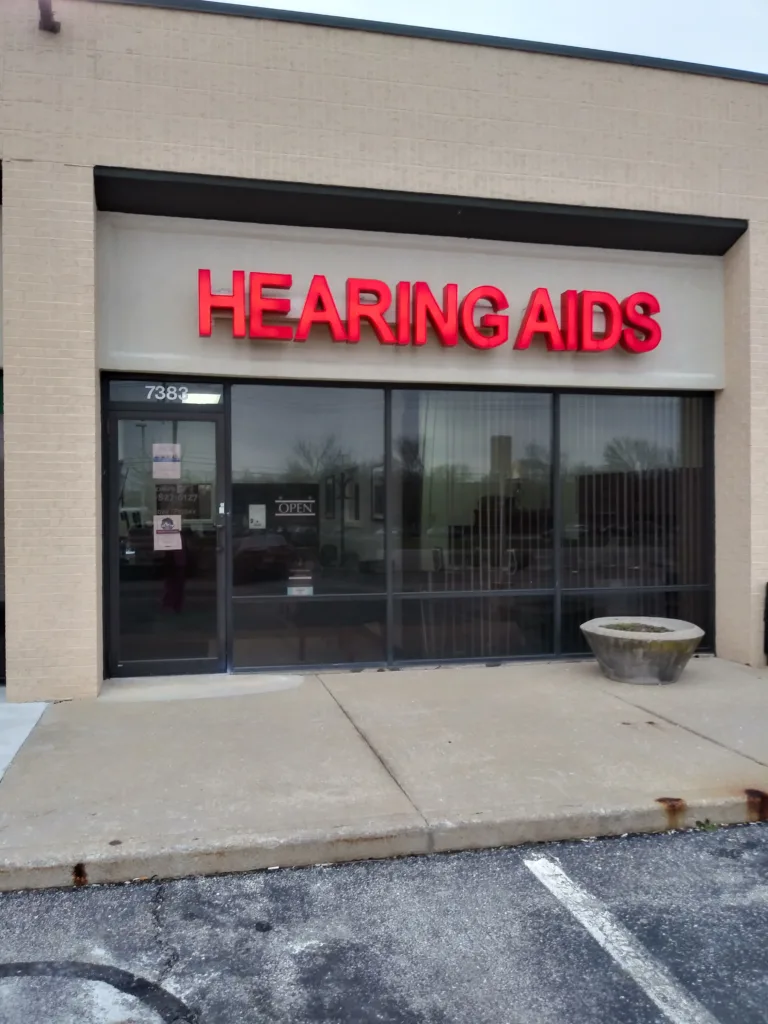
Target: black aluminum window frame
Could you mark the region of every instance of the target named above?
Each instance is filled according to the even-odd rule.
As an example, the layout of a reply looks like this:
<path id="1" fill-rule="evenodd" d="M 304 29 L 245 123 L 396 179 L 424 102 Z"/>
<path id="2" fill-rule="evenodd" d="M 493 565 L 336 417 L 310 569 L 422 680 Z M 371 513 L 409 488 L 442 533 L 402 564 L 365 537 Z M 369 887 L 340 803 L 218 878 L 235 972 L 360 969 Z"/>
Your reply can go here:
<path id="1" fill-rule="evenodd" d="M 222 596 L 226 669 L 230 673 L 321 670 L 416 667 L 434 664 L 497 664 L 503 662 L 585 658 L 590 655 L 562 651 L 564 600 L 577 597 L 633 597 L 639 595 L 698 593 L 708 596 L 709 621 L 701 624 L 707 637 L 702 652 L 716 651 L 715 610 L 714 393 L 706 391 L 643 389 L 504 387 L 360 381 L 310 381 L 292 378 L 224 378 L 187 374 L 104 373 L 102 377 L 103 465 L 103 504 L 107 539 L 111 537 L 108 521 L 110 485 L 113 471 L 109 464 L 110 447 L 106 433 L 110 414 L 140 415 L 147 410 L 146 404 L 110 401 L 110 382 L 120 380 L 161 380 L 168 383 L 195 380 L 223 385 L 223 402 L 218 414 L 223 421 L 224 457 L 224 497 L 228 514 L 232 510 L 231 421 L 231 390 L 233 385 L 246 385 L 369 390 L 384 393 L 385 520 L 384 524 L 385 588 L 379 593 L 301 597 L 266 595 L 234 595 L 232 581 L 232 540 L 231 515 L 227 514 L 224 592 Z M 393 505 L 392 398 L 394 391 L 538 393 L 550 396 L 551 474 L 554 579 L 551 587 L 462 591 L 408 591 L 394 589 L 393 548 L 394 509 Z M 563 523 L 561 494 L 560 406 L 563 395 L 698 398 L 702 403 L 703 462 L 705 495 L 704 530 L 706 582 L 698 584 L 657 585 L 638 587 L 565 587 L 562 579 Z M 234 667 L 233 659 L 235 605 L 296 602 L 321 603 L 352 601 L 385 601 L 385 660 L 366 662 L 271 664 Z M 461 598 L 530 598 L 536 597 L 552 601 L 553 629 L 553 650 L 539 654 L 458 658 L 408 659 L 394 657 L 395 607 L 397 602 L 438 601 Z M 105 671 L 109 665 L 110 623 L 117 612 L 119 581 L 112 567 L 108 542 L 103 553 L 105 609 Z M 169 418 L 179 407 L 163 406 Z M 158 675 L 164 673 L 160 661 Z"/>

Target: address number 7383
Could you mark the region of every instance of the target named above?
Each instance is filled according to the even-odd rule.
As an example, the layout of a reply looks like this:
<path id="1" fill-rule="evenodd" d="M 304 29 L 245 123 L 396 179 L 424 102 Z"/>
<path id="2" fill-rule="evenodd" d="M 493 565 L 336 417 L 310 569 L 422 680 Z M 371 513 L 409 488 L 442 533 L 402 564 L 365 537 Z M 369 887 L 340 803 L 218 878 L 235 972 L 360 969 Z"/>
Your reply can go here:
<path id="1" fill-rule="evenodd" d="M 147 400 L 156 401 L 177 401 L 184 402 L 189 394 L 187 386 L 165 385 L 145 385 Z"/>

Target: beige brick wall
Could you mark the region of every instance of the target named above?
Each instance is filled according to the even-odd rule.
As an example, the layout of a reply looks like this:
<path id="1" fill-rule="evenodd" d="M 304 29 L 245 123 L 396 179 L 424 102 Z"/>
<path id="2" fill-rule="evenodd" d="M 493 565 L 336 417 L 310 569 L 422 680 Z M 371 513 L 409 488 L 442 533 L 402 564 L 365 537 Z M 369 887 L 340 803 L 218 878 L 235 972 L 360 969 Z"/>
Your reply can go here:
<path id="1" fill-rule="evenodd" d="M 39 32 L 34 0 L 5 0 L 0 6 L 0 157 L 4 162 L 4 278 L 7 381 L 9 665 L 12 695 L 92 692 L 95 687 L 98 622 L 98 550 L 94 539 L 96 448 L 91 425 L 96 412 L 93 351 L 93 255 L 84 213 L 94 164 L 748 218 L 751 233 L 728 258 L 727 387 L 717 404 L 718 616 L 720 652 L 739 660 L 761 663 L 762 586 L 768 574 L 768 256 L 768 88 L 759 85 L 607 63 L 275 22 L 71 0 L 55 0 L 61 35 Z M 21 516 L 25 473 L 36 490 L 32 521 L 41 522 L 58 501 L 71 513 L 81 493 L 83 514 L 58 554 L 46 542 L 36 550 Z M 20 302 L 16 283 L 36 271 L 35 244 L 49 267 L 60 262 L 73 287 L 63 290 L 52 271 L 49 291 L 38 296 L 49 319 L 38 319 Z M 48 460 L 52 432 L 71 460 L 70 474 L 34 467 L 32 439 Z M 59 357 L 65 342 L 73 356 L 49 393 L 44 361 Z M 77 566 L 70 603 L 48 597 Z M 68 338 L 53 312 L 67 305 L 77 312 Z M 74 413 L 61 393 L 77 387 L 84 405 Z M 29 210 L 23 197 L 24 179 L 38 189 Z M 52 623 L 49 637 L 39 628 L 40 612 Z M 71 242 L 75 265 L 64 255 Z M 33 408 L 32 434 L 24 431 Z"/>
<path id="2" fill-rule="evenodd" d="M 718 640 L 718 653 L 727 658 L 754 661 L 759 655 L 759 636 L 751 588 L 754 541 L 751 528 L 752 483 L 750 457 L 752 434 L 752 413 L 750 400 L 751 368 L 750 343 L 751 335 L 750 312 L 751 268 L 755 235 L 751 230 L 727 254 L 725 262 L 725 316 L 728 332 L 726 351 L 726 388 L 715 397 L 715 450 L 717 513 L 716 524 L 716 575 L 718 590 L 716 633 Z"/>
<path id="3" fill-rule="evenodd" d="M 3 162 L 3 315 L 5 458 L 6 630 L 8 696 L 12 699 L 64 698 L 97 694 L 101 676 L 101 586 L 100 565 L 99 396 L 94 327 L 94 216 L 92 173 L 89 168 L 11 159 Z"/>
<path id="4" fill-rule="evenodd" d="M 750 519 L 746 529 L 752 542 L 749 609 L 750 643 L 734 648 L 734 659 L 764 665 L 763 644 L 763 616 L 768 578 L 768 220 L 751 220 L 748 237 L 749 259 L 738 288 L 743 296 L 741 312 L 734 312 L 734 320 L 746 320 L 747 341 L 742 343 L 749 352 L 749 367 L 734 390 L 741 394 L 750 411 L 750 432 L 747 439 L 750 463 L 743 479 L 734 482 L 730 474 L 730 460 L 742 452 L 746 437 L 735 438 L 727 450 L 723 451 L 720 463 L 718 502 L 720 525 L 718 536 L 722 559 L 727 558 L 731 547 L 738 542 L 735 525 L 729 514 L 734 492 L 739 498 L 739 509 L 749 508 Z M 726 608 L 732 597 L 740 601 L 743 588 L 743 580 L 725 576 L 720 587 L 720 601 Z M 728 321 L 727 343 L 731 346 L 738 330 Z M 723 628 L 723 645 L 730 643 L 731 628 Z"/>

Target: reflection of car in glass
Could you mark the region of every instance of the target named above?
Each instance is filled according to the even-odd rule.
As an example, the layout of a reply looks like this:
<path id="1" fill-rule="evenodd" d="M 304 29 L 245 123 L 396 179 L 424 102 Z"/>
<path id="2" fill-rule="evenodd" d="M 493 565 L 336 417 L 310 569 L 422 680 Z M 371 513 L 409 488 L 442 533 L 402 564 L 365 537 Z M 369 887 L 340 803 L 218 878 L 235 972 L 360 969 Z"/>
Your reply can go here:
<path id="1" fill-rule="evenodd" d="M 119 549 L 121 566 L 133 568 L 142 562 L 148 561 L 146 555 L 151 549 L 151 531 L 149 525 L 149 514 L 147 509 L 143 507 L 124 507 L 119 508 Z"/>
<path id="2" fill-rule="evenodd" d="M 653 543 L 660 537 L 669 532 L 669 523 L 663 520 L 637 516 L 621 520 L 614 517 L 603 516 L 593 518 L 586 523 L 575 523 L 565 524 L 563 528 L 563 541 L 567 544 L 583 544 L 602 545 L 617 544 L 624 546 Z M 549 530 L 546 535 L 549 539 L 553 536 L 553 531 Z"/>
<path id="3" fill-rule="evenodd" d="M 319 555 L 321 565 L 331 567 L 342 566 L 353 567 L 361 572 L 379 574 L 385 572 L 385 528 L 382 524 L 367 525 L 348 527 L 343 531 L 325 529 Z M 393 553 L 399 550 L 402 531 L 394 527 L 391 532 Z"/>
<path id="4" fill-rule="evenodd" d="M 598 521 L 592 521 L 588 523 L 574 522 L 564 524 L 562 530 L 562 542 L 566 545 L 582 545 L 586 544 L 599 545 L 605 545 L 612 541 L 630 536 L 627 528 L 615 524 Z M 554 542 L 555 533 L 554 528 L 549 527 L 542 535 L 550 543 Z"/>
<path id="5" fill-rule="evenodd" d="M 119 525 L 119 554 L 121 579 L 152 579 L 162 577 L 166 563 L 173 552 L 154 550 L 153 518 L 146 508 L 121 507 Z M 187 577 L 191 578 L 198 574 L 212 572 L 215 564 L 217 536 L 215 524 L 210 520 L 186 520 L 182 521 L 182 544 L 185 555 L 185 569 Z"/>
<path id="6" fill-rule="evenodd" d="M 281 533 L 258 531 L 233 540 L 233 581 L 236 586 L 254 582 L 287 579 L 290 569 L 296 561 L 296 548 Z"/>
<path id="7" fill-rule="evenodd" d="M 125 535 L 129 530 L 139 528 L 145 525 L 149 518 L 147 508 L 131 507 L 120 507 L 120 532 L 121 536 Z"/>
<path id="8" fill-rule="evenodd" d="M 563 525 L 562 532 L 562 541 L 566 544 L 578 544 L 587 542 L 591 536 L 589 527 L 582 523 L 578 522 L 567 522 Z M 546 540 L 550 544 L 554 542 L 555 536 L 555 529 L 549 526 L 542 534 L 542 538 Z"/>

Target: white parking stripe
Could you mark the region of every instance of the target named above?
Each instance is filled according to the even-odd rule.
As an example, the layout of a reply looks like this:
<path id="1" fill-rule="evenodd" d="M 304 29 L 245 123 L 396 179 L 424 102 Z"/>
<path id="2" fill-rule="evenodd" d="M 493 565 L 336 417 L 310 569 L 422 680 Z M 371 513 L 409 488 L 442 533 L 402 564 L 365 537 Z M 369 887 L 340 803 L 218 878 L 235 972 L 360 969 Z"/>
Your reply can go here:
<path id="1" fill-rule="evenodd" d="M 617 921 L 600 901 L 573 881 L 557 864 L 545 857 L 538 857 L 523 860 L 526 866 L 614 960 L 618 965 L 624 969 L 672 1024 L 718 1024 L 711 1013 L 686 991 L 665 966 L 655 959 L 643 945 L 621 924 Z"/>

